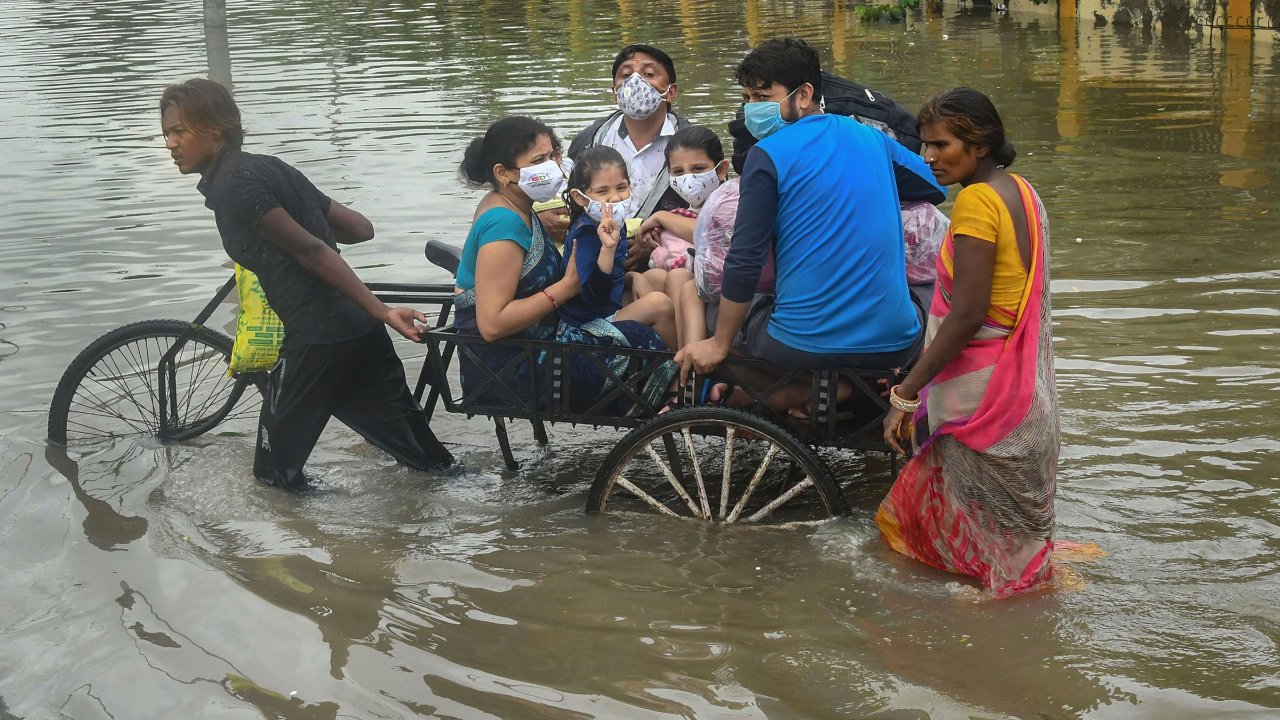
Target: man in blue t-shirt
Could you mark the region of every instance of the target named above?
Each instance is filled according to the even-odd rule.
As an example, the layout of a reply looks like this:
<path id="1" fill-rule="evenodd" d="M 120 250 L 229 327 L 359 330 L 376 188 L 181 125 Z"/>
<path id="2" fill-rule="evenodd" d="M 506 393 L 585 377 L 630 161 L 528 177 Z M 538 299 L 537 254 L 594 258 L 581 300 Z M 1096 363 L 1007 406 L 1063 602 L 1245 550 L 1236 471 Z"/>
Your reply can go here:
<path id="1" fill-rule="evenodd" d="M 748 153 L 741 178 L 739 207 L 732 243 L 725 262 L 720 308 L 713 337 L 684 348 L 676 357 L 685 373 L 691 368 L 709 374 L 731 351 L 765 359 L 790 368 L 817 369 L 839 367 L 885 370 L 909 365 L 919 353 L 923 334 L 922 313 L 912 300 L 906 278 L 900 202 L 921 200 L 938 204 L 947 197 L 924 162 L 888 136 L 847 117 L 825 114 L 821 105 L 822 79 L 818 54 L 803 40 L 773 39 L 758 45 L 739 65 L 735 76 L 742 86 L 745 124 L 759 142 Z M 761 271 L 772 252 L 776 263 L 776 297 L 752 297 Z M 809 393 L 807 383 L 775 393 L 769 403 L 779 409 L 803 405 Z"/>

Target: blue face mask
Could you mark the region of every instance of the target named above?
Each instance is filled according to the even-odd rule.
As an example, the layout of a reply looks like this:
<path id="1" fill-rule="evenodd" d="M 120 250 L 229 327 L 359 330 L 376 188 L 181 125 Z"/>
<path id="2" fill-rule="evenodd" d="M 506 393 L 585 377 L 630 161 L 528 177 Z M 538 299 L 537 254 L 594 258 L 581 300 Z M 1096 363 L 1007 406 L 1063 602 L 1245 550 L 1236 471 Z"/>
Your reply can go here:
<path id="1" fill-rule="evenodd" d="M 744 105 L 744 120 L 747 130 L 758 140 L 762 140 L 794 122 L 783 120 L 780 109 L 781 103 L 770 101 L 748 103 Z M 782 100 L 786 102 L 799 88 L 797 87 Z"/>

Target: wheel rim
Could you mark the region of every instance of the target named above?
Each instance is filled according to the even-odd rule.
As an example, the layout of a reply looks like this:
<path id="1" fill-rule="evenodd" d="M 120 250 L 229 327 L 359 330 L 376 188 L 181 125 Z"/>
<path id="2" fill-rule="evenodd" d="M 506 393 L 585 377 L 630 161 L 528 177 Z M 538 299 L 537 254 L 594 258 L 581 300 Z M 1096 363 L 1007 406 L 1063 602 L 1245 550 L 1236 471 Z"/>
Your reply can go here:
<path id="1" fill-rule="evenodd" d="M 69 401 L 66 424 L 67 444 L 93 444 L 130 436 L 160 436 L 160 375 L 157 369 L 161 359 L 179 338 L 176 334 L 131 338 L 101 356 L 84 374 Z M 228 413 L 228 406 L 242 394 L 244 382 L 228 376 L 225 352 L 195 337 L 187 340 L 174 358 L 172 387 L 176 389 L 169 401 L 170 408 L 176 408 L 163 439 L 185 439 L 203 433 L 219 422 L 255 417 L 262 405 L 259 393 L 251 392 Z"/>
<path id="2" fill-rule="evenodd" d="M 606 512 L 646 511 L 725 524 L 822 520 L 838 512 L 818 488 L 826 470 L 812 453 L 766 431 L 734 421 L 692 420 L 653 431 L 640 440 L 613 466 L 598 508 Z"/>

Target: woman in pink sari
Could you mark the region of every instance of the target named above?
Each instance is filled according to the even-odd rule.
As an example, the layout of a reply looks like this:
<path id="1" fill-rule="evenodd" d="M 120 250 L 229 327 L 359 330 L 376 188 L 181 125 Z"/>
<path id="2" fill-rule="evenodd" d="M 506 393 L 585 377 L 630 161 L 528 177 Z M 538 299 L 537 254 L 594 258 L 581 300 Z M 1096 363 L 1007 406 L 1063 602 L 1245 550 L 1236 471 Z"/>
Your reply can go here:
<path id="1" fill-rule="evenodd" d="M 938 281 L 927 324 L 926 350 L 907 377 L 890 394 L 892 408 L 884 423 L 885 439 L 898 453 L 909 438 L 916 450 L 878 510 L 877 522 L 887 543 L 898 552 L 944 570 L 975 577 L 999 597 L 1029 589 L 1052 576 L 1055 477 L 1059 448 L 1059 421 L 1053 365 L 1049 288 L 1048 226 L 1043 206 L 1029 182 L 1007 171 L 1017 153 L 1006 140 L 1002 121 L 988 97 L 970 88 L 952 88 L 927 101 L 918 116 L 925 157 L 940 184 L 962 184 L 952 212 L 952 225 L 938 259 Z"/>

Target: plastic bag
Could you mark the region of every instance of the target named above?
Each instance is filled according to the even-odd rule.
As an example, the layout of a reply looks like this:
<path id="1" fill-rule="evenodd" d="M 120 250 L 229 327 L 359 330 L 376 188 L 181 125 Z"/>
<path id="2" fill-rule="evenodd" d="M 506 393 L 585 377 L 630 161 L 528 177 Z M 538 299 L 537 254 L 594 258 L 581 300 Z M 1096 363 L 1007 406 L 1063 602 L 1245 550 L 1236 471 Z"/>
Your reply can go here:
<path id="1" fill-rule="evenodd" d="M 704 302 L 717 302 L 720 296 L 725 258 L 731 245 L 739 198 L 739 180 L 735 178 L 725 182 L 711 194 L 700 212 L 695 226 L 693 267 L 696 286 Z M 756 292 L 761 293 L 773 292 L 775 275 L 774 261 L 771 256 L 762 271 Z"/>
<path id="2" fill-rule="evenodd" d="M 269 305 L 264 292 L 256 275 L 238 264 L 234 267 L 239 303 L 236 336 L 229 364 L 231 373 L 257 372 L 270 370 L 276 364 L 284 334 L 284 325 Z"/>
<path id="3" fill-rule="evenodd" d="M 951 223 L 944 213 L 935 206 L 927 202 L 918 201 L 901 204 L 901 210 L 906 256 L 906 273 L 909 284 L 929 284 L 936 281 L 936 265 L 941 246 Z"/>

